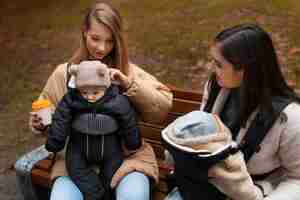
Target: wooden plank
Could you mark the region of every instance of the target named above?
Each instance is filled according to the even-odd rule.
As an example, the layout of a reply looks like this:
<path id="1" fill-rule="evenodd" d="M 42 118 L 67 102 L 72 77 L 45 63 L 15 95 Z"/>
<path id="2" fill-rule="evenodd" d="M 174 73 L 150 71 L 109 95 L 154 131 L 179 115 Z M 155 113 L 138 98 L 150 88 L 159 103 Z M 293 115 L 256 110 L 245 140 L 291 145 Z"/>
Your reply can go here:
<path id="1" fill-rule="evenodd" d="M 157 140 L 160 141 L 161 137 L 161 130 L 164 128 L 150 124 L 145 123 L 141 123 L 140 125 L 139 123 L 139 129 L 142 137 L 145 138 L 153 140 Z"/>
<path id="2" fill-rule="evenodd" d="M 51 169 L 51 160 L 47 159 L 43 159 L 45 160 L 38 161 L 35 165 L 35 168 L 40 169 L 46 171 L 50 171 Z"/>
<path id="3" fill-rule="evenodd" d="M 173 106 L 171 110 L 171 112 L 176 113 L 186 113 L 190 112 L 194 110 L 199 110 L 200 108 L 200 102 L 187 100 L 178 99 L 174 99 L 173 102 Z"/>
<path id="4" fill-rule="evenodd" d="M 172 122 L 177 118 L 183 114 L 177 113 L 170 113 L 169 112 L 168 117 L 164 123 L 165 124 L 156 124 L 144 122 L 140 121 L 138 124 L 139 129 L 142 137 L 155 140 L 161 140 L 161 132 L 166 126 Z"/>
<path id="5" fill-rule="evenodd" d="M 177 88 L 171 85 L 167 85 L 171 90 L 173 94 L 173 97 L 176 98 L 180 99 L 184 99 L 188 100 L 201 102 L 202 96 L 203 95 L 199 92 L 194 90 L 190 90 Z"/>
<path id="6" fill-rule="evenodd" d="M 168 116 L 164 123 L 163 122 L 164 127 L 162 128 L 164 128 L 171 123 L 180 116 L 183 114 L 181 113 L 176 113 L 170 112 L 168 115 Z"/>
<path id="7" fill-rule="evenodd" d="M 38 161 L 35 165 L 35 168 L 41 169 L 45 171 L 51 171 L 52 166 L 54 163 L 52 162 L 56 162 L 52 160 L 54 159 L 58 159 L 56 158 L 54 158 L 54 154 L 50 154 L 46 159 Z"/>
<path id="8" fill-rule="evenodd" d="M 167 117 L 166 120 L 165 118 L 163 122 L 155 123 L 149 123 L 145 121 L 140 121 L 137 123 L 142 124 L 150 124 L 152 126 L 154 125 L 162 128 L 162 129 L 166 127 L 166 126 L 172 122 L 177 118 L 183 114 L 181 113 L 169 112 Z"/>
<path id="9" fill-rule="evenodd" d="M 50 188 L 51 184 L 50 174 L 49 171 L 41 170 L 43 169 L 34 168 L 33 170 L 32 168 L 31 174 L 31 178 L 33 183 L 37 185 L 44 186 L 42 187 Z"/>
<path id="10" fill-rule="evenodd" d="M 145 141 L 150 144 L 153 148 L 154 152 L 158 159 L 164 159 L 164 148 L 160 141 L 154 140 L 149 139 L 145 138 Z"/>

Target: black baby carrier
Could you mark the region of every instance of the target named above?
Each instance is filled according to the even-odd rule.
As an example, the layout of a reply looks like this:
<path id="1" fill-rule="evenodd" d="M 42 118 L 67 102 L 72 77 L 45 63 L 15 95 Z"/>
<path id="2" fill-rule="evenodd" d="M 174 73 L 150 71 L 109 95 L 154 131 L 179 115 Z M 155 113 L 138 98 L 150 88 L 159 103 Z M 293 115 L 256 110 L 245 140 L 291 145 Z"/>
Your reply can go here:
<path id="1" fill-rule="evenodd" d="M 200 152 L 190 152 L 186 151 L 175 145 L 166 137 L 163 132 L 162 137 L 162 141 L 164 145 L 169 152 L 172 156 L 174 160 L 175 165 L 173 179 L 175 179 L 175 186 L 177 186 L 184 200 L 222 200 L 226 199 L 226 196 L 218 190 L 215 186 L 208 182 L 208 169 L 215 164 L 220 161 L 224 159 L 230 155 L 236 152 L 238 148 L 236 147 L 234 143 L 227 145 L 223 148 L 216 152 L 212 154 L 204 151 Z"/>

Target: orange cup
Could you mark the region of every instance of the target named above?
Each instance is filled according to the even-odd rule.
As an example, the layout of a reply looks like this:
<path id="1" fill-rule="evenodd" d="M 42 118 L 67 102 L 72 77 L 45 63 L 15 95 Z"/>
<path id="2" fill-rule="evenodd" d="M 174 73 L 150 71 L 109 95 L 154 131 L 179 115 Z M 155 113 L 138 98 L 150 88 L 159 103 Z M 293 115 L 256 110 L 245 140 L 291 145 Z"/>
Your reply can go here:
<path id="1" fill-rule="evenodd" d="M 47 125 L 51 124 L 52 117 L 51 104 L 49 100 L 41 99 L 42 100 L 37 100 L 32 103 L 32 111 L 38 115 L 38 116 L 42 118 L 42 121 L 43 125 Z"/>

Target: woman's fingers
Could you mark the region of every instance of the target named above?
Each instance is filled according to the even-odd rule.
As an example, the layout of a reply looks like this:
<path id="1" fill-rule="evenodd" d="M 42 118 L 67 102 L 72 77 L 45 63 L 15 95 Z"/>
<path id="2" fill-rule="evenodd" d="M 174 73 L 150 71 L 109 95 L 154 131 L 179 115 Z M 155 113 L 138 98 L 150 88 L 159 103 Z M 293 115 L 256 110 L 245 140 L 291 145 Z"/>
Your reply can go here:
<path id="1" fill-rule="evenodd" d="M 112 80 L 115 81 L 119 82 L 121 86 L 121 87 L 126 88 L 130 85 L 130 83 L 129 78 L 125 75 L 119 70 L 117 69 L 111 68 L 110 71 L 110 75 Z"/>
<path id="2" fill-rule="evenodd" d="M 35 113 L 31 112 L 30 114 L 30 118 L 32 127 L 38 130 L 43 130 L 45 127 L 43 123 L 42 122 L 42 118 L 40 117 Z"/>
<path id="3" fill-rule="evenodd" d="M 122 81 L 124 79 L 124 75 L 123 74 L 120 70 L 112 68 L 110 70 L 111 79 L 117 81 Z"/>

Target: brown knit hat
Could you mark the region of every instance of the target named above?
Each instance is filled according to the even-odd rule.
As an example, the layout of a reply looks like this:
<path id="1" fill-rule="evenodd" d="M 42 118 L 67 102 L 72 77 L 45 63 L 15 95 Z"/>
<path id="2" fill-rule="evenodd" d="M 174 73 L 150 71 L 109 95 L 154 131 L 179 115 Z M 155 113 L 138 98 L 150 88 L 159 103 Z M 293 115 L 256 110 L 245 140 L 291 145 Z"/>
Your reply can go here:
<path id="1" fill-rule="evenodd" d="M 107 66 L 99 61 L 83 61 L 78 65 L 72 65 L 70 68 L 70 74 L 75 76 L 75 82 L 76 88 L 78 88 L 88 86 L 102 86 L 106 88 L 108 88 L 111 84 L 110 76 L 109 74 L 109 70 Z"/>

